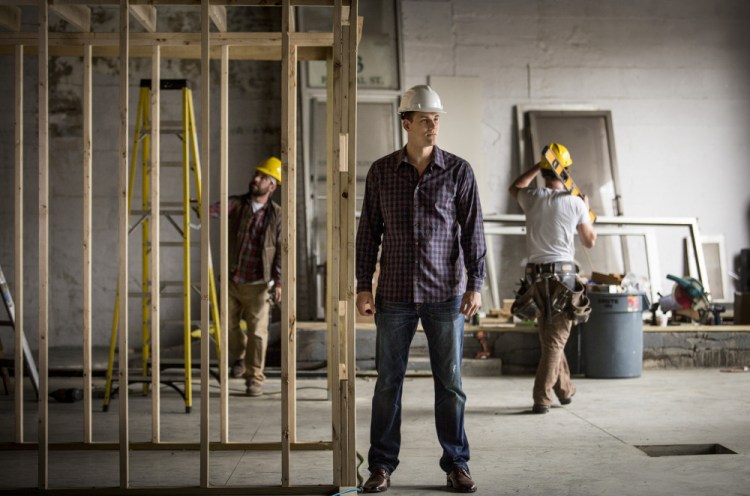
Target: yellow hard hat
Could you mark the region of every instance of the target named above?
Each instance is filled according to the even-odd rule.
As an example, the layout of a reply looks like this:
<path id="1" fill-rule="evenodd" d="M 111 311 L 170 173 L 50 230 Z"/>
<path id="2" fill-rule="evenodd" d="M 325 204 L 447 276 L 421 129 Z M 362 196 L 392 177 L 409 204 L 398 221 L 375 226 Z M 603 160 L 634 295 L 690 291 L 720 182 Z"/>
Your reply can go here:
<path id="1" fill-rule="evenodd" d="M 271 156 L 263 162 L 256 168 L 256 172 L 260 172 L 272 177 L 280 184 L 282 180 L 282 173 L 281 175 L 282 163 L 278 158 Z"/>
<path id="2" fill-rule="evenodd" d="M 561 144 L 556 143 L 552 143 L 542 149 L 542 154 L 540 164 L 541 169 L 552 169 L 551 165 L 545 156 L 545 154 L 549 148 L 554 153 L 559 163 L 564 167 L 569 167 L 573 162 L 567 148 Z"/>

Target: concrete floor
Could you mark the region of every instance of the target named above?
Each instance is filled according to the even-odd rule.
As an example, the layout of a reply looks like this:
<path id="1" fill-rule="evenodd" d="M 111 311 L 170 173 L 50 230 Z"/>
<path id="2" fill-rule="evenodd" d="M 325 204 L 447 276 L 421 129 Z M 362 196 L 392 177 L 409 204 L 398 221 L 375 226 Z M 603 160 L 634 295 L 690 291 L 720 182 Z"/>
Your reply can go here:
<path id="1" fill-rule="evenodd" d="M 562 495 L 696 495 L 750 495 L 750 372 L 728 373 L 717 369 L 647 370 L 638 379 L 575 379 L 578 391 L 571 406 L 552 408 L 548 415 L 530 415 L 532 376 L 465 376 L 464 381 L 468 398 L 466 427 L 472 450 L 470 467 L 481 494 Z M 431 377 L 409 377 L 405 383 L 401 461 L 388 494 L 415 495 L 445 494 L 445 477 L 437 465 L 440 451 L 434 431 Z M 278 377 L 268 379 L 264 397 L 245 398 L 240 380 L 230 383 L 230 440 L 235 441 L 279 441 L 280 398 Z M 118 452 L 50 452 L 49 487 L 113 487 L 118 485 Z M 280 456 L 278 452 L 224 451 L 210 453 L 212 486 L 280 485 Z M 131 487 L 199 485 L 199 452 L 131 452 Z M 298 438 L 306 441 L 330 439 L 330 407 L 323 378 L 299 379 Z M 162 388 L 162 441 L 199 441 L 200 397 L 196 390 L 192 415 L 185 414 L 181 397 L 170 388 Z M 36 451 L 0 451 L 0 492 L 11 494 L 20 487 L 36 487 L 37 459 Z M 302 485 L 331 484 L 331 455 L 329 451 L 294 452 L 292 456 L 292 483 Z M 49 402 L 50 443 L 82 440 L 82 402 L 67 404 Z M 150 398 L 139 395 L 137 386 L 131 386 L 130 441 L 149 441 L 150 432 Z M 369 405 L 375 378 L 362 376 L 357 382 L 357 431 L 359 451 L 366 457 L 368 445 Z M 637 445 L 705 445 L 717 443 L 737 453 L 649 457 Z M 117 440 L 117 399 L 108 413 L 102 413 L 98 399 L 94 409 L 94 438 L 98 441 Z M 13 441 L 13 398 L 0 394 L 0 443 Z M 26 401 L 26 439 L 35 441 L 36 403 Z M 52 378 L 50 388 L 80 385 L 80 379 Z M 218 412 L 218 388 L 212 387 L 212 412 Z M 218 439 L 218 417 L 211 424 L 213 439 Z M 359 471 L 367 478 L 366 462 Z"/>

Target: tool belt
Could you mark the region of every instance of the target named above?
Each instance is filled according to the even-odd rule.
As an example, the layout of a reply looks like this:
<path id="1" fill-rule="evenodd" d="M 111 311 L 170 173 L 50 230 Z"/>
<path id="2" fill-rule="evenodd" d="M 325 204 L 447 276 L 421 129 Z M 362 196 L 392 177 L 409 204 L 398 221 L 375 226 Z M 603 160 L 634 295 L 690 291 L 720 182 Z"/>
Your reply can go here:
<path id="1" fill-rule="evenodd" d="M 540 264 L 531 263 L 527 264 L 525 271 L 527 277 L 544 274 L 553 274 L 564 275 L 575 274 L 579 271 L 576 262 L 562 261 L 559 262 L 539 263 Z"/>
<path id="2" fill-rule="evenodd" d="M 526 279 L 521 279 L 519 289 L 516 293 L 516 298 L 511 307 L 511 314 L 523 320 L 535 320 L 539 315 L 539 308 L 536 304 L 534 296 L 535 292 L 533 286 L 529 284 Z"/>
<path id="3" fill-rule="evenodd" d="M 546 321 L 550 320 L 553 314 L 566 313 L 567 318 L 575 324 L 585 323 L 589 318 L 591 309 L 585 286 L 576 276 L 577 268 L 574 262 L 553 262 L 545 264 L 527 264 L 526 269 L 526 276 L 522 281 L 511 309 L 512 314 L 524 320 L 533 320 L 539 316 L 542 309 L 545 313 Z"/>

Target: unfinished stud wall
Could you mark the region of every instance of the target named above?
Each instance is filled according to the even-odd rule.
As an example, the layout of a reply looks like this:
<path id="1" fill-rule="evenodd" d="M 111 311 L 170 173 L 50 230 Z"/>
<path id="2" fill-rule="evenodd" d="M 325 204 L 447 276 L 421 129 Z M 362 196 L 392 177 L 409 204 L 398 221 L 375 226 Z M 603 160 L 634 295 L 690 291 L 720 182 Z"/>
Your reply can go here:
<path id="1" fill-rule="evenodd" d="M 18 243 L 21 220 L 38 233 L 37 274 L 27 285 L 38 298 L 37 304 L 16 306 L 15 385 L 23 383 L 22 337 L 38 335 L 38 400 L 27 418 L 22 386 L 14 388 L 14 443 L 2 443 L 12 451 L 26 443 L 37 460 L 36 486 L 43 491 L 50 487 L 51 451 L 84 451 L 95 449 L 118 451 L 119 490 L 131 489 L 130 456 L 135 439 L 130 434 L 129 394 L 118 395 L 117 443 L 103 443 L 92 437 L 92 326 L 91 316 L 106 312 L 87 297 L 100 289 L 90 276 L 92 216 L 108 213 L 92 200 L 92 173 L 116 178 L 114 192 L 104 183 L 102 198 L 116 201 L 115 224 L 116 248 L 101 254 L 106 260 L 116 259 L 117 315 L 117 381 L 123 391 L 139 373 L 130 374 L 133 325 L 129 314 L 131 289 L 141 289 L 132 281 L 133 271 L 154 282 L 144 289 L 149 297 L 150 326 L 142 336 L 153 341 L 150 370 L 141 377 L 151 389 L 151 440 L 137 444 L 154 451 L 162 450 L 160 411 L 161 381 L 160 334 L 166 308 L 161 306 L 162 256 L 161 217 L 177 206 L 187 247 L 191 237 L 199 247 L 199 276 L 191 276 L 200 296 L 192 298 L 200 312 L 199 329 L 195 332 L 192 315 L 185 319 L 184 413 L 192 409 L 192 361 L 188 352 L 192 335 L 200 341 L 200 423 L 183 434 L 199 435 L 199 442 L 179 440 L 176 450 L 200 451 L 199 492 L 212 494 L 210 451 L 243 449 L 280 452 L 280 485 L 257 484 L 249 490 L 259 493 L 329 493 L 334 490 L 353 489 L 356 480 L 353 281 L 354 194 L 349 194 L 354 184 L 356 157 L 356 55 L 362 23 L 355 0 L 302 0 L 303 4 L 333 8 L 334 22 L 329 33 L 298 32 L 295 28 L 295 0 L 271 2 L 280 12 L 281 25 L 278 32 L 226 32 L 224 1 L 186 0 L 187 4 L 199 7 L 199 29 L 185 34 L 179 25 L 174 32 L 156 32 L 154 5 L 111 0 L 117 11 L 117 27 L 110 33 L 89 32 L 89 6 L 74 6 L 80 33 L 58 33 L 50 29 L 49 14 L 60 9 L 43 0 L 36 7 L 37 25 L 25 33 L 7 19 L 21 12 L 17 7 L 0 8 L 0 21 L 14 31 L 0 42 L 0 52 L 10 55 L 16 69 L 13 81 L 13 133 L 5 133 L 12 143 L 25 144 L 21 135 L 37 136 L 36 157 L 39 184 L 35 187 L 14 173 L 14 190 L 22 191 L 12 204 L 14 261 L 19 274 L 29 248 Z M 262 115 L 266 122 L 278 122 L 279 139 L 271 153 L 279 155 L 282 163 L 282 232 L 280 245 L 284 294 L 281 306 L 281 402 L 279 442 L 237 443 L 229 438 L 229 399 L 227 353 L 220 353 L 220 396 L 211 402 L 209 369 L 212 341 L 227 343 L 226 324 L 210 338 L 209 330 L 218 330 L 217 311 L 226 323 L 226 302 L 210 308 L 216 297 L 210 265 L 210 203 L 216 200 L 206 193 L 219 188 L 222 200 L 218 271 L 222 293 L 227 293 L 227 197 L 239 183 L 244 193 L 249 178 L 247 157 L 241 157 L 238 174 L 229 175 L 230 107 L 229 76 L 231 60 L 277 60 L 279 105 L 275 119 Z M 331 123 L 326 140 L 330 154 L 328 211 L 336 213 L 326 226 L 330 241 L 327 261 L 334 261 L 339 273 L 328 276 L 329 397 L 331 401 L 330 438 L 311 441 L 298 439 L 296 383 L 297 286 L 298 112 L 299 61 L 328 60 L 329 97 L 326 108 Z M 62 336 L 67 315 L 57 313 L 49 301 L 65 299 L 49 283 L 51 274 L 74 272 L 71 264 L 52 253 L 57 243 L 66 254 L 82 248 L 81 270 L 84 287 L 78 298 L 83 330 L 69 332 L 81 357 L 83 381 L 83 440 L 67 444 L 49 436 L 49 398 L 50 356 L 58 352 L 50 342 Z M 135 106 L 132 89 L 141 85 L 136 58 L 151 58 L 142 70 L 155 81 L 163 82 L 173 74 L 160 63 L 178 53 L 180 58 L 198 59 L 200 89 L 192 98 L 184 91 L 179 122 L 168 125 L 169 113 L 161 111 L 161 98 L 169 89 L 151 83 L 151 97 Z M 83 58 L 83 108 L 58 80 L 57 85 L 70 112 L 50 112 L 50 72 L 75 72 L 75 64 L 56 66 L 49 54 Z M 295 484 L 291 451 L 332 450 L 332 484 L 315 480 L 312 487 Z M 35 47 L 27 53 L 38 57 L 36 130 L 21 133 L 15 124 L 24 110 L 23 45 Z M 50 149 L 51 139 L 61 137 L 79 140 L 81 191 L 64 189 L 51 193 L 51 187 L 75 172 L 49 166 L 62 161 L 61 151 Z M 113 101 L 92 104 L 92 55 L 116 58 Z M 101 132 L 91 113 L 115 122 L 116 147 L 104 142 L 114 152 L 102 170 L 92 171 L 92 144 Z M 164 160 L 160 144 L 166 127 L 179 128 L 184 154 L 173 161 Z M 152 146 L 150 186 L 134 178 L 138 153 L 132 142 L 142 142 L 141 147 Z M 53 226 L 65 229 L 77 223 L 71 211 L 77 199 L 83 206 L 80 239 L 53 240 Z M 70 137 L 55 125 L 49 115 L 83 121 L 83 132 Z M 130 239 L 129 231 L 149 216 L 151 244 Z M 165 208 L 162 194 L 178 181 L 184 183 L 184 196 Z M 15 172 L 35 161 L 21 157 L 21 146 L 12 146 Z M 134 243 L 152 252 L 150 267 L 140 265 Z M 174 164 L 185 178 L 165 182 L 162 171 Z M 35 443 L 24 436 L 25 418 L 36 419 Z M 38 214 L 30 216 L 23 207 L 26 193 L 37 200 Z M 131 29 L 131 15 L 150 27 L 146 33 Z M 138 212 L 136 189 L 153 199 Z M 37 325 L 17 320 L 38 311 Z M 150 112 L 155 116 L 148 131 L 146 119 L 132 120 Z M 191 71 L 189 63 L 172 77 L 183 77 Z M 188 216 L 192 206 L 198 207 L 199 221 Z M 211 88 L 215 79 L 219 82 L 218 99 Z M 134 488 L 134 492 L 150 493 L 156 488 Z M 201 186 L 187 176 L 201 174 Z M 251 7 L 267 6 L 267 2 L 248 2 Z M 19 275 L 16 294 L 25 289 Z M 143 14 L 151 14 L 151 22 L 143 22 Z M 183 480 L 177 486 L 196 487 Z M 201 232 L 188 235 L 196 225 Z M 186 282 L 185 295 L 193 293 Z"/>
<path id="2" fill-rule="evenodd" d="M 81 321 L 82 214 L 81 193 L 83 66 L 82 57 L 51 57 L 49 66 L 50 116 L 50 192 L 52 206 L 50 224 L 52 270 L 50 274 L 50 311 L 57 316 L 50 329 L 50 345 L 57 347 L 78 347 Z M 116 288 L 117 266 L 117 232 L 118 68 L 116 58 L 93 57 L 93 127 L 96 131 L 93 154 L 94 209 L 93 222 L 93 304 L 98 310 L 93 317 L 94 346 L 107 346 L 110 335 Z M 232 60 L 230 64 L 229 81 L 230 194 L 244 194 L 257 163 L 270 155 L 280 155 L 280 62 L 274 61 Z M 13 266 L 14 82 L 14 55 L 0 55 L 0 63 L 5 70 L 0 71 L 0 210 L 0 262 L 12 289 L 15 279 Z M 37 141 L 37 57 L 26 56 L 24 68 L 24 104 L 25 204 L 25 215 L 29 220 L 37 217 L 38 202 L 33 193 L 37 188 L 38 175 L 35 164 Z M 228 31 L 271 32 L 281 29 L 280 8 L 254 8 L 228 18 Z M 196 115 L 200 119 L 200 59 L 165 59 L 162 64 L 162 78 L 188 79 L 193 89 Z M 158 26 L 165 31 L 195 31 L 200 29 L 199 9 L 182 6 L 159 6 Z M 150 58 L 132 58 L 130 64 L 130 108 L 137 109 L 140 78 L 150 78 Z M 29 228 L 25 233 L 26 252 L 24 278 L 27 285 L 37 282 L 37 230 Z M 112 32 L 118 29 L 117 8 L 110 6 L 91 6 L 97 32 Z M 163 92 L 163 119 L 180 120 L 179 92 Z M 161 143 L 164 160 L 181 156 L 178 139 L 164 138 Z M 36 30 L 35 8 L 23 8 L 22 31 Z M 316 303 L 308 290 L 300 292 L 299 310 L 303 319 L 309 318 L 308 306 Z M 52 32 L 74 32 L 69 24 L 50 14 Z M 163 315 L 182 311 L 181 302 L 164 299 Z M 131 249 L 132 268 L 141 265 L 138 241 L 134 239 Z M 218 143 L 219 117 L 215 111 L 212 115 L 212 143 Z M 218 170 L 214 169 L 210 197 L 218 198 Z M 212 63 L 212 86 L 218 86 L 218 60 Z M 166 345 L 180 345 L 180 336 L 163 335 Z M 298 255 L 298 266 L 306 269 L 307 259 L 303 246 Z M 33 329 L 37 327 L 36 314 L 26 315 L 26 325 Z M 131 319 L 140 319 L 140 307 L 132 304 Z M 309 283 L 306 271 L 300 270 L 300 284 L 305 287 Z M 219 247 L 218 229 L 212 230 L 212 246 Z M 219 107 L 218 91 L 212 91 L 212 106 Z M 299 204 L 304 209 L 304 188 L 298 188 Z M 140 205 L 140 188 L 135 188 L 133 204 Z M 218 161 L 219 147 L 211 147 L 212 160 Z M 36 294 L 26 291 L 28 304 L 36 301 Z M 193 278 L 198 278 L 197 263 L 200 250 L 194 250 L 196 269 Z M 300 223 L 299 239 L 305 239 L 305 224 Z M 36 349 L 36 336 L 29 335 L 31 347 Z M 131 133 L 137 116 L 130 112 Z M 218 267 L 218 251 L 214 249 L 214 264 Z M 137 23 L 132 23 L 134 32 L 143 31 Z M 171 260 L 166 256 L 162 262 L 168 268 Z M 182 263 L 177 256 L 172 265 Z M 280 201 L 280 189 L 275 200 Z"/>

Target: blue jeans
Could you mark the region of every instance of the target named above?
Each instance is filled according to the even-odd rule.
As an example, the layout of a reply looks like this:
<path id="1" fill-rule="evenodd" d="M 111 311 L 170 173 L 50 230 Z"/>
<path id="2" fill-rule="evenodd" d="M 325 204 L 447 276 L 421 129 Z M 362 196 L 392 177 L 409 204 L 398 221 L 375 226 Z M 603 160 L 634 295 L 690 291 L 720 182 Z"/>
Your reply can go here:
<path id="1" fill-rule="evenodd" d="M 401 400 L 410 347 L 420 318 L 427 338 L 435 392 L 435 420 L 438 439 L 443 449 L 440 466 L 443 471 L 449 472 L 455 467 L 468 468 L 470 453 L 469 445 L 464 428 L 465 395 L 462 389 L 461 370 L 463 342 L 464 316 L 459 313 L 461 297 L 455 297 L 443 303 L 409 303 L 391 302 L 376 298 L 376 358 L 378 377 L 373 397 L 370 442 L 370 448 L 368 456 L 369 469 L 384 468 L 390 473 L 397 468 L 401 441 Z"/>

